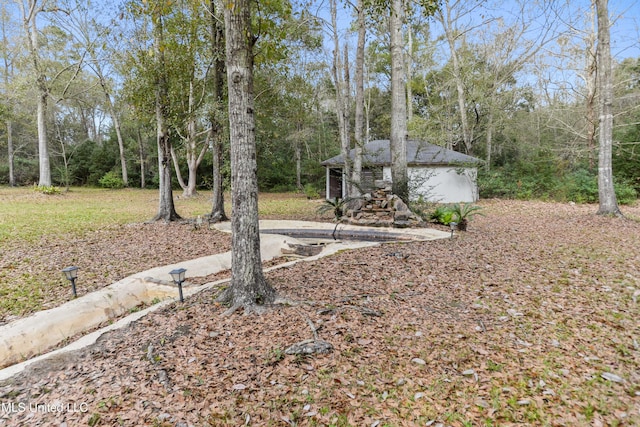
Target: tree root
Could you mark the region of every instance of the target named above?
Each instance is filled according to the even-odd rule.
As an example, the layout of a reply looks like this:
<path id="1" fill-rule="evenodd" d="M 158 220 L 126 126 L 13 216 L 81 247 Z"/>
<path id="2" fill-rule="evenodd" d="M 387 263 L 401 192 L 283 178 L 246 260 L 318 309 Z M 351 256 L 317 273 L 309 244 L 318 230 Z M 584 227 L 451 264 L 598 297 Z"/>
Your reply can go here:
<path id="1" fill-rule="evenodd" d="M 296 309 L 297 312 L 305 319 L 311 330 L 314 338 L 314 342 L 319 340 L 317 332 L 319 328 L 317 328 L 311 319 L 305 314 L 300 311 L 301 310 Z"/>
<path id="2" fill-rule="evenodd" d="M 240 309 L 244 309 L 243 315 L 247 316 L 253 314 L 262 315 L 268 310 L 268 306 L 261 305 L 254 303 L 243 304 L 241 303 L 237 303 L 232 306 L 226 310 L 221 314 L 222 317 L 226 317 L 230 316 Z"/>
<path id="3" fill-rule="evenodd" d="M 182 220 L 183 218 L 179 215 L 176 213 L 171 214 L 167 216 L 167 215 L 162 213 L 158 213 L 151 219 L 145 222 L 145 224 L 150 224 L 161 221 L 168 223 Z"/>
<path id="4" fill-rule="evenodd" d="M 204 219 L 207 220 L 210 226 L 213 224 L 228 221 L 229 219 L 224 212 L 225 211 L 217 211 L 206 215 L 204 215 Z"/>
<path id="5" fill-rule="evenodd" d="M 230 286 L 221 292 L 217 297 L 215 301 L 221 304 L 229 306 L 229 308 L 222 313 L 221 316 L 226 317 L 231 315 L 242 308 L 245 315 L 255 314 L 260 315 L 264 314 L 268 309 L 276 305 L 298 305 L 295 301 L 280 297 L 276 293 L 272 298 L 273 301 L 262 304 L 250 299 L 246 300 L 235 301 L 235 296 Z"/>

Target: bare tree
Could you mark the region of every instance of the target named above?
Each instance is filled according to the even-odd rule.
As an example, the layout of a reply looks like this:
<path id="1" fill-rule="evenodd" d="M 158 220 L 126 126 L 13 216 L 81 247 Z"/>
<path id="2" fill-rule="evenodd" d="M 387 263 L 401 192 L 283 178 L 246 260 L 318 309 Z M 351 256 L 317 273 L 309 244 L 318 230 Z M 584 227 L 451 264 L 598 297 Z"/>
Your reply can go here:
<path id="1" fill-rule="evenodd" d="M 610 39 L 610 25 L 608 13 L 608 0 L 595 0 L 598 26 L 597 30 L 598 40 L 597 56 L 598 60 L 598 83 L 600 112 L 599 117 L 599 145 L 598 168 L 599 208 L 597 213 L 601 215 L 608 215 L 623 216 L 618 206 L 613 182 L 612 161 L 613 119 L 612 105 L 613 101 L 612 65 Z"/>
<path id="2" fill-rule="evenodd" d="M 501 117 L 509 104 L 513 105 L 514 99 L 519 93 L 513 86 L 517 76 L 526 66 L 554 37 L 554 31 L 557 23 L 549 17 L 552 13 L 549 3 L 543 2 L 533 4 L 525 0 L 517 0 L 512 3 L 514 7 L 513 22 L 505 25 L 505 20 L 499 18 L 487 23 L 479 33 L 480 38 L 489 37 L 479 47 L 484 66 L 481 111 L 476 110 L 476 121 L 483 115 L 485 120 L 486 161 L 485 165 L 488 170 L 491 162 L 494 130 L 498 127 Z"/>
<path id="3" fill-rule="evenodd" d="M 588 32 L 585 38 L 586 45 L 585 68 L 583 79 L 585 83 L 586 93 L 585 101 L 586 109 L 586 136 L 589 168 L 593 171 L 594 163 L 594 157 L 598 125 L 596 118 L 597 102 L 596 104 L 597 94 L 597 46 L 596 42 L 597 32 L 593 30 Z M 593 23 L 593 11 L 594 5 L 592 5 L 591 20 Z"/>
<path id="4" fill-rule="evenodd" d="M 99 66 L 95 66 L 94 70 L 99 79 L 100 85 L 104 94 L 107 108 L 112 121 L 118 143 L 120 164 L 121 168 L 121 175 L 124 186 L 129 186 L 128 178 L 128 174 L 124 143 L 124 139 L 122 135 L 121 125 L 119 116 L 113 104 L 111 92 L 109 84 L 104 74 Z M 95 64 L 99 64 L 96 61 Z"/>
<path id="5" fill-rule="evenodd" d="M 198 131 L 196 111 L 197 105 L 201 102 L 196 102 L 195 86 L 195 74 L 192 68 L 189 84 L 187 115 L 185 120 L 186 134 L 182 134 L 177 126 L 175 130 L 184 142 L 184 146 L 186 153 L 186 161 L 188 169 L 188 175 L 186 184 L 182 176 L 179 165 L 179 160 L 172 145 L 171 155 L 179 184 L 183 190 L 183 197 L 192 197 L 196 195 L 197 175 L 197 170 L 207 151 L 208 147 L 208 138 L 201 138 L 202 135 L 210 133 L 208 130 Z"/>
<path id="6" fill-rule="evenodd" d="M 459 22 L 463 17 L 471 15 L 481 4 L 481 0 L 475 0 L 470 2 L 462 0 L 444 0 L 434 15 L 436 19 L 441 25 L 449 48 L 449 53 L 451 61 L 453 78 L 456 88 L 458 113 L 460 116 L 461 136 L 464 152 L 470 153 L 474 142 L 474 130 L 469 121 L 467 107 L 468 109 L 465 91 L 465 84 L 463 74 L 464 65 L 461 60 L 458 54 L 458 40 L 464 40 L 466 32 L 470 31 L 470 28 L 462 29 L 458 28 Z M 480 25 L 484 25 L 487 21 L 483 21 Z"/>
<path id="7" fill-rule="evenodd" d="M 97 77 L 105 99 L 105 105 L 112 122 L 118 143 L 122 182 L 128 187 L 128 175 L 125 149 L 120 117 L 113 103 L 112 82 L 108 76 L 108 60 L 114 61 L 114 58 L 109 58 L 110 55 L 115 55 L 117 48 L 113 47 L 114 39 L 110 37 L 113 26 L 100 23 L 96 17 L 104 14 L 105 10 L 99 10 L 97 6 L 89 7 L 81 4 L 76 0 L 59 0 L 64 7 L 73 13 L 62 14 L 56 18 L 56 24 L 77 40 L 80 48 L 84 50 L 87 57 L 86 63 L 88 67 Z M 108 50 L 107 46 L 112 46 Z"/>
<path id="8" fill-rule="evenodd" d="M 462 140 L 466 153 L 470 150 L 472 143 L 473 136 L 468 122 L 466 101 L 464 91 L 464 84 L 462 76 L 462 67 L 457 52 L 456 42 L 460 35 L 454 25 L 456 18 L 454 10 L 456 5 L 460 3 L 460 0 L 456 0 L 452 4 L 449 0 L 445 0 L 435 16 L 442 26 L 445 34 L 445 37 L 449 47 L 453 76 L 456 86 L 457 94 L 458 112 L 460 116 L 462 135 Z"/>
<path id="9" fill-rule="evenodd" d="M 594 2 L 579 11 L 575 5 L 552 2 L 552 7 L 555 14 L 554 23 L 558 23 L 557 39 L 558 51 L 546 47 L 535 59 L 537 78 L 546 107 L 534 113 L 548 117 L 545 127 L 554 133 L 554 139 L 564 139 L 561 148 L 562 155 L 573 163 L 577 163 L 587 158 L 589 170 L 594 170 L 597 151 L 598 124 L 597 43 L 597 18 Z"/>
<path id="10" fill-rule="evenodd" d="M 273 302 L 275 298 L 275 291 L 266 280 L 263 274 L 261 260 L 258 212 L 258 195 L 255 132 L 253 81 L 253 50 L 255 39 L 251 29 L 250 0 L 224 0 L 224 11 L 227 69 L 229 125 L 231 145 L 232 227 L 232 277 L 230 286 L 219 296 L 218 301 L 226 303 L 230 306 L 226 313 L 230 314 L 240 308 L 244 308 L 245 312 L 257 311 L 259 306 Z"/>

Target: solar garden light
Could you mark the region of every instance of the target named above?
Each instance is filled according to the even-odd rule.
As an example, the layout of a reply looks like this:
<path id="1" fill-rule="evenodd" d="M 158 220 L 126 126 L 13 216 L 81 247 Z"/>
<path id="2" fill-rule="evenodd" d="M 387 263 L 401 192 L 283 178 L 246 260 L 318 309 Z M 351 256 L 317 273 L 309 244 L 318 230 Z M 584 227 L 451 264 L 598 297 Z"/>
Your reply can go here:
<path id="1" fill-rule="evenodd" d="M 169 273 L 172 277 L 173 281 L 178 285 L 180 302 L 184 302 L 182 286 L 182 284 L 185 280 L 185 275 L 186 269 L 182 268 L 178 268 L 169 272 Z"/>
<path id="2" fill-rule="evenodd" d="M 77 278 L 77 275 L 78 267 L 74 266 L 70 266 L 65 268 L 61 271 L 65 274 L 65 277 L 71 282 L 73 294 L 74 298 L 77 298 L 76 287 L 75 282 Z"/>
<path id="3" fill-rule="evenodd" d="M 451 238 L 453 238 L 454 232 L 457 228 L 458 224 L 457 222 L 450 222 L 451 234 Z"/>

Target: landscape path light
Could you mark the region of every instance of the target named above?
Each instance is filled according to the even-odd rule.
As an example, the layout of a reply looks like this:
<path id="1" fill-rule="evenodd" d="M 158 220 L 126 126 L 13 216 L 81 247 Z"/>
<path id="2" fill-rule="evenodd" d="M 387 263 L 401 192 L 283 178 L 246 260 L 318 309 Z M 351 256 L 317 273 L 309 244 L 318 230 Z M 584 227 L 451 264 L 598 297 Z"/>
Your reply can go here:
<path id="1" fill-rule="evenodd" d="M 182 286 L 182 284 L 185 280 L 185 277 L 186 269 L 182 268 L 178 268 L 169 272 L 169 273 L 172 277 L 173 281 L 178 285 L 180 302 L 184 302 Z"/>
<path id="2" fill-rule="evenodd" d="M 453 238 L 454 232 L 457 228 L 458 224 L 457 222 L 450 222 L 451 234 L 451 238 Z"/>
<path id="3" fill-rule="evenodd" d="M 65 277 L 71 282 L 73 294 L 74 298 L 77 298 L 76 286 L 75 282 L 77 278 L 78 268 L 79 267 L 74 266 L 70 266 L 65 268 L 61 271 L 65 274 Z"/>

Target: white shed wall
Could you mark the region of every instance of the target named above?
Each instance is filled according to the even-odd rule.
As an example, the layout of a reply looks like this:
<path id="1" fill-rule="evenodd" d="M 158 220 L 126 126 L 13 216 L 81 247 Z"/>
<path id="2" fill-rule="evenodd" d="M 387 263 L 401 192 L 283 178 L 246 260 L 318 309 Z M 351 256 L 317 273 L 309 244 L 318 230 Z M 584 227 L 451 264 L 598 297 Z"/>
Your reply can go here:
<path id="1" fill-rule="evenodd" d="M 408 174 L 411 200 L 417 200 L 421 195 L 427 201 L 442 203 L 457 203 L 462 202 L 469 203 L 478 201 L 477 176 L 477 168 L 458 168 L 447 166 L 440 166 L 438 167 L 408 167 Z M 391 181 L 391 167 L 383 167 L 383 179 Z"/>

